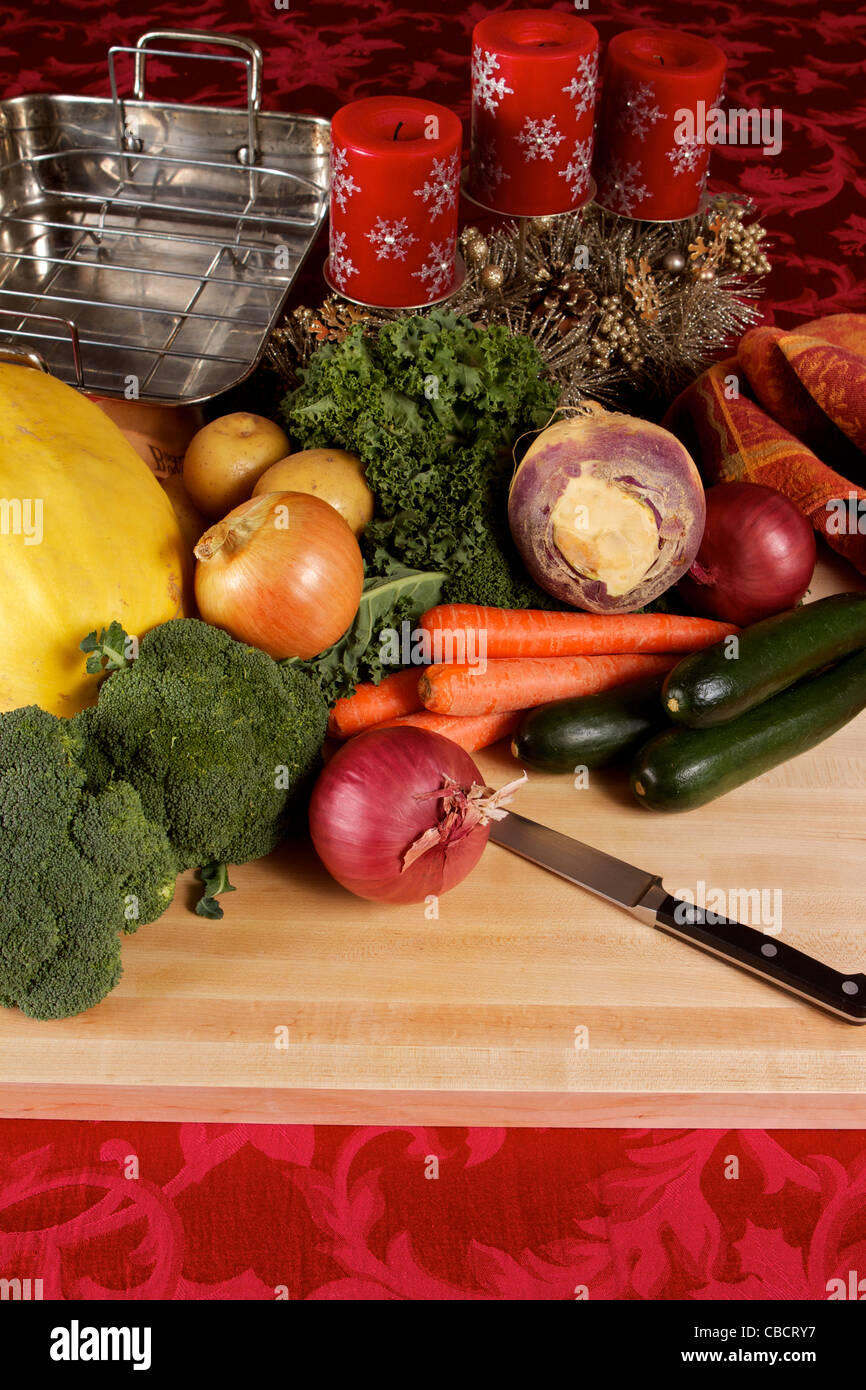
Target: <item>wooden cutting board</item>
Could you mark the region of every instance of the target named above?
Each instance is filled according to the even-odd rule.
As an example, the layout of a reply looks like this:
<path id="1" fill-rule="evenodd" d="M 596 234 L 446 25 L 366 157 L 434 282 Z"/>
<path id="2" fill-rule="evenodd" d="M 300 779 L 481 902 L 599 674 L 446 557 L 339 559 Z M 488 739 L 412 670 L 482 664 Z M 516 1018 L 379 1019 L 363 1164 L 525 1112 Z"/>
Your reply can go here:
<path id="1" fill-rule="evenodd" d="M 365 1123 L 861 1127 L 866 1125 L 866 1030 L 836 1020 L 668 936 L 493 845 L 469 880 L 440 900 L 437 920 L 422 907 L 380 907 L 351 897 L 328 878 L 306 842 L 233 872 L 237 888 L 220 923 L 193 916 L 191 876 L 181 882 L 172 910 L 124 944 L 125 978 L 107 1001 L 80 1017 L 54 1023 L 35 1023 L 14 1010 L 0 1010 L 0 1114 L 66 1117 Z M 863 872 L 866 819 L 866 714 L 817 749 L 702 809 L 679 816 L 654 815 L 633 804 L 624 776 L 595 774 L 588 789 L 576 789 L 571 777 L 532 775 L 515 809 L 663 876 L 668 890 L 765 890 L 770 911 L 780 906 L 783 938 L 847 971 L 866 966 L 866 877 Z M 822 560 L 811 597 L 862 584 L 847 567 Z M 506 744 L 477 758 L 494 786 L 516 775 Z"/>

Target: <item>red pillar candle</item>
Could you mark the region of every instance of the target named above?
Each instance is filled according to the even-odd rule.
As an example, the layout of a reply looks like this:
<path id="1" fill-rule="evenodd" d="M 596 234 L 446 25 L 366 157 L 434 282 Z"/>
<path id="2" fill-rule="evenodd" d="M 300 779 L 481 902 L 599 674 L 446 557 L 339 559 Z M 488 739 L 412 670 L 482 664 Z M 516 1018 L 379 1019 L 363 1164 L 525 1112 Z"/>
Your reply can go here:
<path id="1" fill-rule="evenodd" d="M 582 205 L 589 197 L 598 60 L 598 33 L 590 23 L 573 14 L 532 10 L 518 10 L 489 14 L 474 27 L 472 55 L 472 140 L 467 192 L 476 200 L 505 214 L 544 215 L 567 211 Z"/>
<path id="2" fill-rule="evenodd" d="M 726 61 L 723 51 L 708 40 L 675 30 L 634 29 L 615 36 L 608 46 L 604 74 L 598 138 L 597 204 L 628 217 L 659 221 L 676 220 L 691 216 L 698 210 L 708 171 L 710 147 L 705 140 L 706 120 L 722 99 Z"/>
<path id="3" fill-rule="evenodd" d="M 331 165 L 329 282 L 350 298 L 375 306 L 407 307 L 431 303 L 449 293 L 456 281 L 456 247 L 462 127 L 456 115 L 440 105 L 410 97 L 370 97 L 345 105 L 333 116 L 331 136 Z"/>

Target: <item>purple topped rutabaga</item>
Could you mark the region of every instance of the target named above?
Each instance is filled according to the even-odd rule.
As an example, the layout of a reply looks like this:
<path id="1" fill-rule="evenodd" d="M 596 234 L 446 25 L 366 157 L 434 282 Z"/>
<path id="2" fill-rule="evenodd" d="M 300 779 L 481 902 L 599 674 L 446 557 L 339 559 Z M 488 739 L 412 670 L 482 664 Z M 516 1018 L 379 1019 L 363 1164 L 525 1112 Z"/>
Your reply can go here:
<path id="1" fill-rule="evenodd" d="M 509 493 L 509 520 L 515 543 L 533 580 L 566 605 L 601 613 L 632 612 L 650 603 L 681 578 L 691 565 L 700 544 L 705 522 L 704 490 L 694 461 L 676 437 L 656 424 L 623 414 L 609 412 L 592 403 L 579 415 L 552 423 L 537 436 L 518 467 Z"/>

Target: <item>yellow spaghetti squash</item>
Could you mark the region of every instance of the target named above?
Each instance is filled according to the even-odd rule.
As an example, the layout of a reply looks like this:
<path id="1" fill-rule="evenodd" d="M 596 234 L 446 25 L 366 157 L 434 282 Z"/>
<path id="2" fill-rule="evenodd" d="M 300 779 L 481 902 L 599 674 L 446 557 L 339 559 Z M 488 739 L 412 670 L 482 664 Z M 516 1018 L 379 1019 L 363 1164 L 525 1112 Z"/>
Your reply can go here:
<path id="1" fill-rule="evenodd" d="M 130 635 L 142 636 L 149 628 L 183 613 L 183 596 L 192 568 L 171 503 L 153 474 L 112 421 L 81 393 L 34 368 L 0 363 L 0 710 L 34 703 L 60 715 L 71 715 L 96 700 L 97 679 L 86 674 L 79 643 L 86 634 L 118 619 Z"/>

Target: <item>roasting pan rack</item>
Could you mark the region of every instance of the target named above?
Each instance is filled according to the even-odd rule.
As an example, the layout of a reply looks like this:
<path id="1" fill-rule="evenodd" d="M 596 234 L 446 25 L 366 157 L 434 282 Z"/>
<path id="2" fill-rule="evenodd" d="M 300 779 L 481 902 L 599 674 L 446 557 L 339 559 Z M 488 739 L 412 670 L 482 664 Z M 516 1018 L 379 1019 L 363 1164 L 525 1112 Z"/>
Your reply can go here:
<path id="1" fill-rule="evenodd" d="M 247 38 L 201 31 L 161 29 L 144 33 L 134 46 L 115 45 L 108 53 L 111 98 L 29 95 L 0 102 L 0 355 L 22 354 L 67 382 L 97 394 L 173 404 L 207 400 L 243 380 L 259 360 L 293 282 L 328 212 L 330 125 L 326 119 L 261 111 L 262 54 Z M 242 65 L 246 68 L 247 107 L 229 108 L 152 102 L 145 99 L 145 66 L 149 56 Z M 132 96 L 124 99 L 118 89 L 116 60 L 122 53 L 132 58 Z M 204 53 L 177 46 L 192 43 L 219 46 L 233 52 Z"/>

